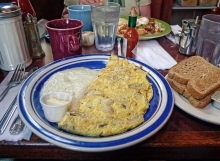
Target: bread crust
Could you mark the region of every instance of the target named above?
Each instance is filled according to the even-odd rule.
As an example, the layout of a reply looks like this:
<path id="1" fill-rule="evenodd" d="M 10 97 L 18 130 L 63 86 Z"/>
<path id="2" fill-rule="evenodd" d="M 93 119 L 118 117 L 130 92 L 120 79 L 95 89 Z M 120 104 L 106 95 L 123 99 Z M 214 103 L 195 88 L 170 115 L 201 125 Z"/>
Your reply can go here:
<path id="1" fill-rule="evenodd" d="M 208 105 L 211 101 L 211 95 L 210 97 L 208 96 L 203 99 L 199 100 L 198 100 L 191 96 L 191 97 L 188 98 L 189 101 L 194 107 L 199 108 L 203 108 Z"/>
<path id="2" fill-rule="evenodd" d="M 220 91 L 220 88 L 217 89 L 213 92 L 208 95 L 202 99 L 197 99 L 192 96 L 191 95 L 188 99 L 191 104 L 195 107 L 199 108 L 203 108 L 209 104 L 212 100 L 211 97 L 216 91 Z"/>
<path id="3" fill-rule="evenodd" d="M 181 84 L 178 82 L 177 82 L 174 80 L 167 77 L 166 79 L 174 90 L 181 94 L 183 94 L 186 88 L 186 85 Z"/>

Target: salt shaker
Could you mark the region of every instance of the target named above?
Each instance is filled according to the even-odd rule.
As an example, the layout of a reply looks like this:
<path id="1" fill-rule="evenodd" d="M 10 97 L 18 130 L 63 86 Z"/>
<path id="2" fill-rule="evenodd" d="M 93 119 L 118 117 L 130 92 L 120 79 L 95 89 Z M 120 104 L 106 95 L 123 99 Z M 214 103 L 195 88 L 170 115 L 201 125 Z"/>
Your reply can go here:
<path id="1" fill-rule="evenodd" d="M 26 16 L 26 21 L 24 23 L 26 35 L 28 47 L 29 53 L 32 59 L 35 59 L 40 58 L 44 56 L 45 56 L 45 54 L 41 46 L 40 40 L 39 33 L 36 21 L 32 15 L 28 13 Z"/>

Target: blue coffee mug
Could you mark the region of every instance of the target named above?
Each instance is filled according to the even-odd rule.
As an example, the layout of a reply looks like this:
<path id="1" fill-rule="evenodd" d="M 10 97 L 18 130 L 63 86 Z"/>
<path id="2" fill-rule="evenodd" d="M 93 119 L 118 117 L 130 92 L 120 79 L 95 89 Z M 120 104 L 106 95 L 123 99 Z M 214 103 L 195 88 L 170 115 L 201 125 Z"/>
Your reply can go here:
<path id="1" fill-rule="evenodd" d="M 82 31 L 92 31 L 91 13 L 91 6 L 89 5 L 70 5 L 72 6 L 68 6 L 67 8 L 69 16 L 69 18 L 73 19 L 77 19 L 82 21 L 84 24 L 83 29 L 82 27 Z"/>

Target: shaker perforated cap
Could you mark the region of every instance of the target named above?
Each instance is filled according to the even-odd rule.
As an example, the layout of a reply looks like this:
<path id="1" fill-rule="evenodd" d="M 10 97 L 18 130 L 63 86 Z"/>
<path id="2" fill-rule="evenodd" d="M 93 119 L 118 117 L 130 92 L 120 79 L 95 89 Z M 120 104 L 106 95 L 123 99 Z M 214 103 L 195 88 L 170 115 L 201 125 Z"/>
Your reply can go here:
<path id="1" fill-rule="evenodd" d="M 10 5 L 11 4 L 8 4 L 4 5 L 0 5 L 0 19 L 15 17 L 21 15 L 22 12 L 21 11 L 20 7 L 17 6 L 12 4 Z"/>

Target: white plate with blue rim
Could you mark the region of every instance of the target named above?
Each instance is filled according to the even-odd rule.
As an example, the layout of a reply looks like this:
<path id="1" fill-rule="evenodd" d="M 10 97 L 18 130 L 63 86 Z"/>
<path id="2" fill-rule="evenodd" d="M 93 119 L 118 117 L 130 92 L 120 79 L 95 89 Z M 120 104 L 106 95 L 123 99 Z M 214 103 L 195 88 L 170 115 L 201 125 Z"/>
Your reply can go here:
<path id="1" fill-rule="evenodd" d="M 158 72 L 144 63 L 131 59 L 128 60 L 137 66 L 142 65 L 142 70 L 149 72 L 147 78 L 152 85 L 154 94 L 148 110 L 145 114 L 143 123 L 135 128 L 124 133 L 112 136 L 95 138 L 76 135 L 64 132 L 58 129 L 57 123 L 51 123 L 45 118 L 40 101 L 40 92 L 44 84 L 54 73 L 67 69 L 78 67 L 86 67 L 95 70 L 99 70 L 105 67 L 109 58 L 110 54 L 88 54 L 78 56 L 70 57 L 53 62 L 39 69 L 34 73 L 24 82 L 18 95 L 19 114 L 24 122 L 30 129 L 34 133 L 43 139 L 60 147 L 72 150 L 90 152 L 110 151 L 120 149 L 134 145 L 150 137 L 162 128 L 169 118 L 173 110 L 174 100 L 171 88 L 165 78 Z"/>

